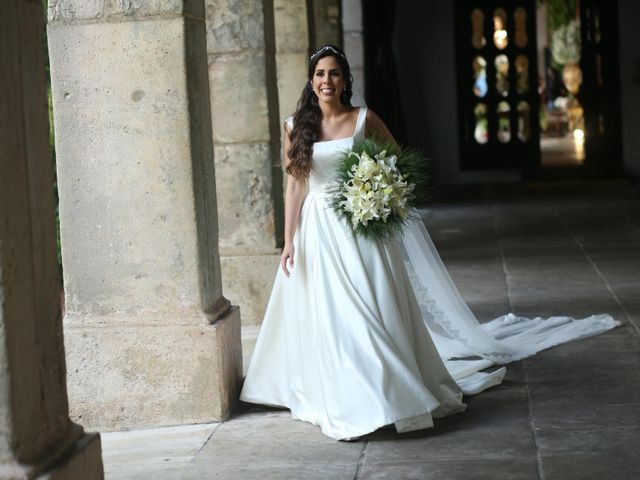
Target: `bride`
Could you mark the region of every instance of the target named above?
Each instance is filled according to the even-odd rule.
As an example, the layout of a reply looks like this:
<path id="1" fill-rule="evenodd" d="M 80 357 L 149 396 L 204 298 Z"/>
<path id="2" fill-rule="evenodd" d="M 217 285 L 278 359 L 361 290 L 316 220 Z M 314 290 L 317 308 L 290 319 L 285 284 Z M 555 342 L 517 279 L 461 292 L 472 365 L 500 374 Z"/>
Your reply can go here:
<path id="1" fill-rule="evenodd" d="M 383 121 L 371 110 L 351 106 L 352 76 L 343 50 L 328 44 L 311 55 L 307 82 L 294 115 L 285 122 L 284 160 L 288 177 L 285 199 L 285 243 L 273 288 L 240 397 L 241 401 L 290 408 L 293 417 L 319 426 L 326 436 L 344 440 L 358 437 L 390 424 L 400 433 L 434 426 L 433 419 L 465 411 L 464 395 L 475 394 L 502 382 L 506 371 L 504 366 L 487 373 L 486 368 L 519 360 L 551 346 L 607 331 L 621 324 L 608 315 L 596 315 L 580 320 L 564 317 L 528 319 L 509 313 L 481 325 L 461 297 L 446 270 L 421 220 L 411 220 L 401 238 L 374 242 L 353 236 L 349 228 L 328 206 L 327 185 L 340 152 L 350 149 L 354 141 L 375 135 L 396 144 Z"/>

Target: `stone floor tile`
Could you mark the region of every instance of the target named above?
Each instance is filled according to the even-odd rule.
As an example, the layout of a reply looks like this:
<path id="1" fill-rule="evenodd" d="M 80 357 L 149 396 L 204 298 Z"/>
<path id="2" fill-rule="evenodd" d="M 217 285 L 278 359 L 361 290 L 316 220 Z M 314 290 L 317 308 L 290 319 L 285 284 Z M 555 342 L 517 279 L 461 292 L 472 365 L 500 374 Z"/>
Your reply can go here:
<path id="1" fill-rule="evenodd" d="M 515 256 L 518 249 L 533 251 L 536 250 L 545 252 L 545 249 L 555 250 L 564 249 L 570 252 L 575 252 L 579 247 L 572 236 L 567 233 L 560 233 L 556 232 L 552 233 L 544 232 L 527 235 L 513 235 L 500 237 L 500 246 L 505 250 L 509 250 L 511 255 Z"/>
<path id="2" fill-rule="evenodd" d="M 535 242 L 529 241 L 525 238 L 520 242 L 513 238 L 510 242 L 502 241 L 501 250 L 505 257 L 516 260 L 521 258 L 526 261 L 540 257 L 563 260 L 567 258 L 576 259 L 582 258 L 584 254 L 583 250 L 575 242 L 572 238 L 568 237 L 562 242 L 555 242 L 553 235 L 544 234 Z"/>
<path id="3" fill-rule="evenodd" d="M 587 248 L 587 253 L 592 261 L 610 285 L 627 285 L 635 289 L 640 293 L 640 239 L 638 239 L 638 244 L 637 249 L 620 249 L 614 250 L 607 248 L 607 253 L 594 253 Z"/>
<path id="4" fill-rule="evenodd" d="M 325 458 L 317 463 L 301 462 L 275 465 L 271 464 L 264 464 L 247 458 L 243 464 L 211 463 L 196 463 L 189 470 L 179 477 L 179 480 L 207 480 L 211 479 L 222 480 L 353 480 L 356 474 L 357 464 L 333 464 L 331 458 Z"/>
<path id="5" fill-rule="evenodd" d="M 142 479 L 165 480 L 175 480 L 180 479 L 183 474 L 189 467 L 189 462 L 185 461 L 174 464 L 160 464 L 153 462 L 137 462 L 133 465 L 123 464 L 119 464 L 117 467 L 107 470 L 105 466 L 105 480 L 138 480 Z"/>
<path id="6" fill-rule="evenodd" d="M 184 470 L 219 424 L 203 424 L 174 427 L 168 427 L 120 432 L 113 432 L 101 433 L 101 437 L 105 475 L 106 480 L 148 478 L 155 478 L 160 480 L 177 478 L 177 472 Z"/>
<path id="7" fill-rule="evenodd" d="M 559 288 L 570 291 L 590 290 L 594 288 L 606 290 L 606 284 L 602 277 L 584 255 L 567 257 L 559 255 L 558 257 L 546 256 L 523 258 L 505 257 L 505 268 L 509 285 L 515 288 L 534 288 L 542 291 L 547 290 L 552 291 Z"/>
<path id="8" fill-rule="evenodd" d="M 366 437 L 369 442 L 366 449 L 365 462 L 414 462 L 437 459 L 455 459 L 498 458 L 526 455 L 535 455 L 535 447 L 530 425 L 527 393 L 524 387 L 507 388 L 503 385 L 479 395 L 464 398 L 469 408 L 462 414 L 435 420 L 435 428 L 414 432 L 399 434 L 391 430 L 381 430 Z"/>
<path id="9" fill-rule="evenodd" d="M 615 296 L 616 300 L 622 306 L 631 326 L 633 326 L 636 335 L 640 333 L 640 286 L 620 285 L 612 286 L 612 291 Z"/>
<path id="10" fill-rule="evenodd" d="M 603 450 L 619 449 L 623 450 L 630 445 L 637 445 L 640 440 L 640 403 L 630 404 L 626 403 L 601 405 L 595 406 L 587 401 L 569 408 L 565 406 L 550 407 L 546 406 L 537 407 L 534 400 L 533 417 L 536 434 L 536 442 L 542 454 L 550 454 L 563 451 L 570 452 L 584 452 L 588 453 Z"/>
<path id="11" fill-rule="evenodd" d="M 640 234 L 634 232 L 618 233 L 607 232 L 606 229 L 601 227 L 603 231 L 599 233 L 590 233 L 576 234 L 575 238 L 587 251 L 591 248 L 596 247 L 608 247 L 612 249 L 620 249 L 624 250 L 637 247 L 640 240 Z"/>
<path id="12" fill-rule="evenodd" d="M 628 404 L 640 404 L 640 373 L 637 365 L 631 365 L 620 362 L 609 363 L 605 358 L 600 366 L 595 364 L 576 367 L 560 365 L 556 368 L 539 368 L 534 370 L 530 366 L 526 366 L 526 379 L 535 413 L 545 408 L 563 408 L 569 416 L 577 409 L 581 409 L 585 404 L 591 408 L 598 408 L 609 405 Z M 607 354 L 596 352 L 592 357 L 601 358 Z"/>
<path id="13" fill-rule="evenodd" d="M 627 312 L 633 315 L 640 315 L 640 285 L 628 285 L 620 284 L 618 285 L 613 285 L 611 289 L 617 300 Z"/>
<path id="14" fill-rule="evenodd" d="M 254 409 L 245 413 L 239 413 L 229 420 L 222 423 L 195 458 L 194 464 L 211 464 L 212 468 L 225 468 L 229 466 L 246 464 L 249 457 L 252 462 L 265 465 L 312 464 L 330 459 L 332 464 L 356 464 L 363 446 L 355 442 L 339 442 L 322 434 L 318 427 L 292 418 L 289 410 L 264 410 Z"/>
<path id="15" fill-rule="evenodd" d="M 611 374 L 622 371 L 622 369 L 637 369 L 640 375 L 640 352 L 636 348 L 636 337 L 624 342 L 625 348 L 618 351 L 603 351 L 600 346 L 595 354 L 583 345 L 579 345 L 580 340 L 576 341 L 574 345 L 560 345 L 544 351 L 535 356 L 523 360 L 529 383 L 535 383 L 539 381 L 552 380 L 556 376 L 569 376 L 580 375 L 585 371 L 590 371 L 594 379 L 605 379 Z M 623 340 L 610 340 L 619 346 L 623 344 Z M 604 342 L 593 341 L 589 343 L 596 344 Z M 592 340 L 589 338 L 584 341 Z"/>
<path id="16" fill-rule="evenodd" d="M 602 334 L 586 338 L 581 340 L 570 342 L 551 348 L 539 353 L 537 358 L 532 358 L 528 359 L 529 364 L 535 368 L 550 363 L 562 362 L 567 357 L 571 357 L 575 358 L 579 355 L 588 355 L 592 358 L 597 357 L 598 352 L 620 353 L 629 352 L 636 352 L 640 351 L 640 336 L 635 335 L 635 331 L 632 331 L 627 325 L 626 335 L 612 335 L 625 328 L 621 326 Z"/>
<path id="17" fill-rule="evenodd" d="M 608 292 L 600 291 L 589 293 L 572 292 L 558 295 L 558 291 L 550 293 L 531 290 L 517 289 L 510 295 L 514 313 L 531 318 L 539 316 L 545 318 L 552 316 L 568 316 L 578 319 L 585 318 L 595 314 L 606 313 L 625 323 L 626 317 L 620 306 Z M 607 335 L 615 331 L 615 329 L 606 333 Z"/>
<path id="18" fill-rule="evenodd" d="M 607 450 L 601 450 L 596 452 L 564 453 L 547 453 L 541 459 L 542 471 L 546 480 L 636 480 L 640 471 L 640 457 L 634 448 L 627 447 L 623 449 Z"/>
<path id="19" fill-rule="evenodd" d="M 478 459 L 437 460 L 418 462 L 408 462 L 403 460 L 385 463 L 376 463 L 365 462 L 355 480 L 472 480 L 494 480 L 498 479 L 511 480 L 539 480 L 538 469 L 535 457 L 526 457 L 524 458 L 509 458 L 484 460 Z"/>
<path id="20" fill-rule="evenodd" d="M 513 362 L 506 365 L 506 374 L 502 384 L 503 386 L 516 387 L 524 386 L 526 383 L 524 370 L 522 365 L 522 361 L 516 361 L 518 362 Z"/>
<path id="21" fill-rule="evenodd" d="M 588 407 L 594 409 L 610 405 L 628 405 L 630 409 L 635 404 L 640 402 L 640 390 L 637 385 L 638 379 L 628 379 L 631 370 L 618 376 L 618 380 L 609 382 L 603 385 L 588 385 L 588 378 L 580 385 L 563 386 L 563 382 L 559 381 L 554 385 L 534 386 L 529 384 L 534 412 L 541 412 L 548 408 L 556 408 L 563 409 L 568 416 L 577 409 Z M 622 378 L 626 376 L 626 380 Z"/>

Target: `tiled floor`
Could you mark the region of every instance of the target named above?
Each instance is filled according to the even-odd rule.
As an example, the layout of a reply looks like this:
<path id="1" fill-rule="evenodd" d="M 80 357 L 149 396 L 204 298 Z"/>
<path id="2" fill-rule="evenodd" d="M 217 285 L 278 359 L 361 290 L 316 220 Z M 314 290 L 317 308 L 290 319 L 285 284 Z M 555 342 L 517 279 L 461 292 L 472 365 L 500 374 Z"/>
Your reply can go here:
<path id="1" fill-rule="evenodd" d="M 465 400 L 469 407 L 466 413 L 438 420 L 434 429 L 399 435 L 390 430 L 378 431 L 354 443 L 337 442 L 322 435 L 316 427 L 292 419 L 287 411 L 244 406 L 226 423 L 102 435 L 107 479 L 362 479 L 482 479 L 607 480 L 640 478 L 640 344 L 640 187 L 620 182 L 607 184 L 481 188 L 441 192 L 433 206 L 425 212 L 425 221 L 444 260 L 467 302 L 482 321 L 511 310 L 524 315 L 568 314 L 576 317 L 607 311 L 624 322 L 623 326 L 599 336 L 549 349 L 531 358 L 509 365 L 505 383 Z M 256 330 L 245 329 L 244 342 L 248 354 L 255 339 Z"/>

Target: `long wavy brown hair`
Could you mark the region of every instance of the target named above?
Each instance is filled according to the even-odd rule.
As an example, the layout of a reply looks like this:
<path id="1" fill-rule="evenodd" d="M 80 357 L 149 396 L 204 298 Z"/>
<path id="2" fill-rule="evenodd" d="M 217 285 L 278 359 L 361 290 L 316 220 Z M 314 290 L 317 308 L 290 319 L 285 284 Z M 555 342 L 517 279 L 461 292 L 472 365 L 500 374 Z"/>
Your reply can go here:
<path id="1" fill-rule="evenodd" d="M 291 144 L 287 153 L 291 161 L 285 171 L 296 178 L 300 175 L 308 176 L 311 166 L 311 160 L 313 152 L 313 143 L 319 140 L 322 114 L 318 103 L 318 99 L 311 85 L 316 66 L 319 60 L 328 56 L 333 56 L 339 64 L 346 85 L 340 96 L 341 104 L 351 106 L 352 88 L 353 79 L 350 71 L 350 67 L 343 50 L 337 46 L 328 44 L 319 49 L 311 58 L 308 70 L 308 81 L 303 90 L 293 117 L 293 128 L 290 134 Z"/>

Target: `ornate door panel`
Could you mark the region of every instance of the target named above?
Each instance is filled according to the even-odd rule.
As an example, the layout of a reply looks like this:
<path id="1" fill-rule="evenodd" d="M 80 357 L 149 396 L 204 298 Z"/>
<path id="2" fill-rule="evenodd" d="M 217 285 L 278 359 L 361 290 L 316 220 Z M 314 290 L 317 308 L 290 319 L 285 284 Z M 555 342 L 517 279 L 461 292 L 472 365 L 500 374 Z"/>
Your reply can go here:
<path id="1" fill-rule="evenodd" d="M 586 164 L 620 163 L 621 157 L 619 81 L 618 70 L 618 42 L 616 1 L 606 0 L 581 0 L 580 5 L 582 51 L 580 64 L 583 74 L 583 81 L 580 92 L 580 99 L 584 107 L 585 123 L 585 150 Z"/>
<path id="2" fill-rule="evenodd" d="M 461 157 L 462 169 L 473 169 L 518 168 L 538 165 L 540 160 L 538 108 L 535 15 L 535 0 L 504 0 L 500 1 L 456 0 L 455 11 L 457 80 Z"/>

